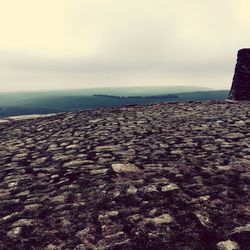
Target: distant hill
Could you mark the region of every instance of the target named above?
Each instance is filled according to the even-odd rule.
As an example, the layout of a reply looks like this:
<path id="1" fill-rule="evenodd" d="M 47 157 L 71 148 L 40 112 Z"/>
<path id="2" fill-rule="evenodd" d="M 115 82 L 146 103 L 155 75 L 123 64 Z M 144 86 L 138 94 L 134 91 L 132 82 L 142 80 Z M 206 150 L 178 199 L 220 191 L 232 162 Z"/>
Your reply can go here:
<path id="1" fill-rule="evenodd" d="M 178 99 L 178 95 L 177 94 L 173 94 L 159 95 L 142 96 L 138 95 L 139 96 L 123 96 L 107 95 L 100 95 L 96 94 L 92 96 L 95 97 L 100 97 L 109 98 L 122 99 L 126 98 L 124 99 L 135 98 L 139 99 L 148 98 L 146 99 L 151 98 L 162 98 L 171 99 L 173 100 Z"/>
<path id="2" fill-rule="evenodd" d="M 229 92 L 228 90 L 212 91 L 202 91 L 198 89 L 205 89 L 203 88 L 196 88 L 199 90 L 190 91 L 196 87 L 155 87 L 157 88 L 149 87 L 141 88 L 135 87 L 137 88 L 123 88 L 107 89 L 109 88 L 97 89 L 79 90 L 40 92 L 30 92 L 8 93 L 0 93 L 0 117 L 4 117 L 16 115 L 43 114 L 62 112 L 75 110 L 101 108 L 126 105 L 131 104 L 145 104 L 159 102 L 179 101 L 202 100 L 217 100 L 226 99 Z M 109 98 L 114 95 L 117 98 Z"/>
<path id="3" fill-rule="evenodd" d="M 105 95 L 128 96 L 140 96 L 157 95 L 168 94 L 183 93 L 199 91 L 211 91 L 214 89 L 205 87 L 187 86 L 145 86 L 143 87 L 119 87 L 107 88 L 109 87 L 101 88 L 97 88 L 75 89 L 62 90 L 40 91 L 36 91 L 14 92 L 0 92 L 0 106 L 4 103 L 9 102 L 9 104 L 14 103 L 18 104 L 29 99 L 44 97 L 67 96 L 91 96 L 96 94 L 99 95 Z"/>
<path id="4" fill-rule="evenodd" d="M 73 90 L 67 93 L 72 93 L 76 92 L 78 94 L 92 95 L 97 94 L 124 96 L 143 96 L 154 95 L 171 94 L 184 92 L 205 91 L 211 91 L 214 89 L 210 88 L 203 87 L 189 86 L 146 86 L 142 87 L 127 87 L 105 88 L 94 88 L 78 90 L 77 91 Z"/>

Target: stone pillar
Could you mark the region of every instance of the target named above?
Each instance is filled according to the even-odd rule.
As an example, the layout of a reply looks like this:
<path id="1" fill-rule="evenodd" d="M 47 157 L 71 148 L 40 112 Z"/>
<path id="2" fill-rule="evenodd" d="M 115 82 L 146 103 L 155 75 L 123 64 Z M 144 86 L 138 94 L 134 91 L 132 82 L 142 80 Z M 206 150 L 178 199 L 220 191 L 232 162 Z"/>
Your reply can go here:
<path id="1" fill-rule="evenodd" d="M 250 101 L 250 50 L 249 48 L 245 48 L 238 51 L 238 56 L 234 74 L 233 81 L 231 89 L 229 96 L 229 99 L 236 100 L 246 100 Z"/>

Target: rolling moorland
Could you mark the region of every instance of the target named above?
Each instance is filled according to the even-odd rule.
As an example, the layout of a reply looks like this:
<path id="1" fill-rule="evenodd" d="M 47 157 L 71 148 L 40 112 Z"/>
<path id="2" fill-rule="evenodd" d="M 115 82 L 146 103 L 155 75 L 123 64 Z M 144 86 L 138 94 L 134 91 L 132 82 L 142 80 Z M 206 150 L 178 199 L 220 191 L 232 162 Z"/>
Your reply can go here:
<path id="1" fill-rule="evenodd" d="M 7 93 L 0 93 L 0 117 L 4 117 L 34 114 L 45 114 L 87 109 L 104 108 L 135 104 L 147 104 L 161 102 L 208 100 L 222 100 L 227 98 L 229 91 L 227 90 L 212 90 L 207 88 L 203 88 L 188 86 L 184 87 L 147 87 L 143 88 L 139 87 L 129 88 L 100 88 L 92 89 L 51 91 L 29 92 Z M 174 95 L 179 98 L 170 97 L 169 95 Z M 123 98 L 111 98 L 111 96 L 116 97 L 125 97 Z"/>

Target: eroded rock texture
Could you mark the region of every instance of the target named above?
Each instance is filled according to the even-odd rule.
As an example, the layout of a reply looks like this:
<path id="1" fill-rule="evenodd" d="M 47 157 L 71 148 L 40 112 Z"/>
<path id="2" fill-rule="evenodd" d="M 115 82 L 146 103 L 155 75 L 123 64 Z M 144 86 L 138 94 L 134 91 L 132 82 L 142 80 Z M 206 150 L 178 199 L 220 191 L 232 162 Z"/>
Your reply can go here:
<path id="1" fill-rule="evenodd" d="M 49 117 L 4 123 L 0 123 L 0 249 L 172 249 L 244 249 L 249 249 L 250 219 L 249 195 L 250 173 L 250 116 L 248 103 L 200 102 L 185 103 L 159 104 L 67 113 Z"/>
<path id="2" fill-rule="evenodd" d="M 250 100 L 250 49 L 242 49 L 238 51 L 238 53 L 237 64 L 236 64 L 234 76 L 231 90 L 229 98 L 235 100 Z"/>

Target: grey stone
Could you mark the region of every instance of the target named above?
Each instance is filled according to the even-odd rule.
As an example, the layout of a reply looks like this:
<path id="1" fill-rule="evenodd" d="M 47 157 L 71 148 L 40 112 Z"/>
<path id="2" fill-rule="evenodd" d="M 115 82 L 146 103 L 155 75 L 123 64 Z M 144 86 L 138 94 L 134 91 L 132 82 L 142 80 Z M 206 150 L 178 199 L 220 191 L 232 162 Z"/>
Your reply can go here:
<path id="1" fill-rule="evenodd" d="M 218 250 L 238 250 L 240 249 L 238 243 L 230 240 L 226 240 L 228 241 L 222 241 L 218 243 L 217 242 L 217 246 Z"/>
<path id="2" fill-rule="evenodd" d="M 151 218 L 146 218 L 143 220 L 147 223 L 152 222 L 150 223 L 159 224 L 167 224 L 173 222 L 173 220 L 174 220 L 172 216 L 168 214 L 163 214 L 157 217 Z"/>
<path id="3" fill-rule="evenodd" d="M 13 227 L 19 227 L 30 226 L 34 225 L 35 221 L 32 219 L 19 219 L 19 220 L 13 223 L 12 226 Z"/>
<path id="4" fill-rule="evenodd" d="M 140 172 L 140 170 L 136 165 L 132 164 L 125 164 L 116 163 L 112 164 L 112 167 L 113 171 L 119 174 L 126 173 L 124 174 L 129 173 L 136 173 Z"/>
<path id="5" fill-rule="evenodd" d="M 250 237 L 250 224 L 248 224 L 243 226 L 237 227 L 230 232 L 229 235 L 231 237 L 234 239 L 236 239 L 240 241 L 249 241 Z"/>
<path id="6" fill-rule="evenodd" d="M 238 139 L 245 138 L 245 135 L 241 133 L 230 133 L 226 135 L 225 138 L 230 139 Z"/>
<path id="7" fill-rule="evenodd" d="M 16 228 L 12 228 L 9 232 L 8 230 L 7 237 L 15 239 L 13 238 L 16 238 L 20 237 L 20 236 L 22 232 L 22 228 L 20 227 L 14 227 Z"/>
<path id="8" fill-rule="evenodd" d="M 176 184 L 172 183 L 171 183 L 167 185 L 166 185 L 161 188 L 162 190 L 162 192 L 168 192 L 169 191 L 178 190 L 179 188 Z"/>

